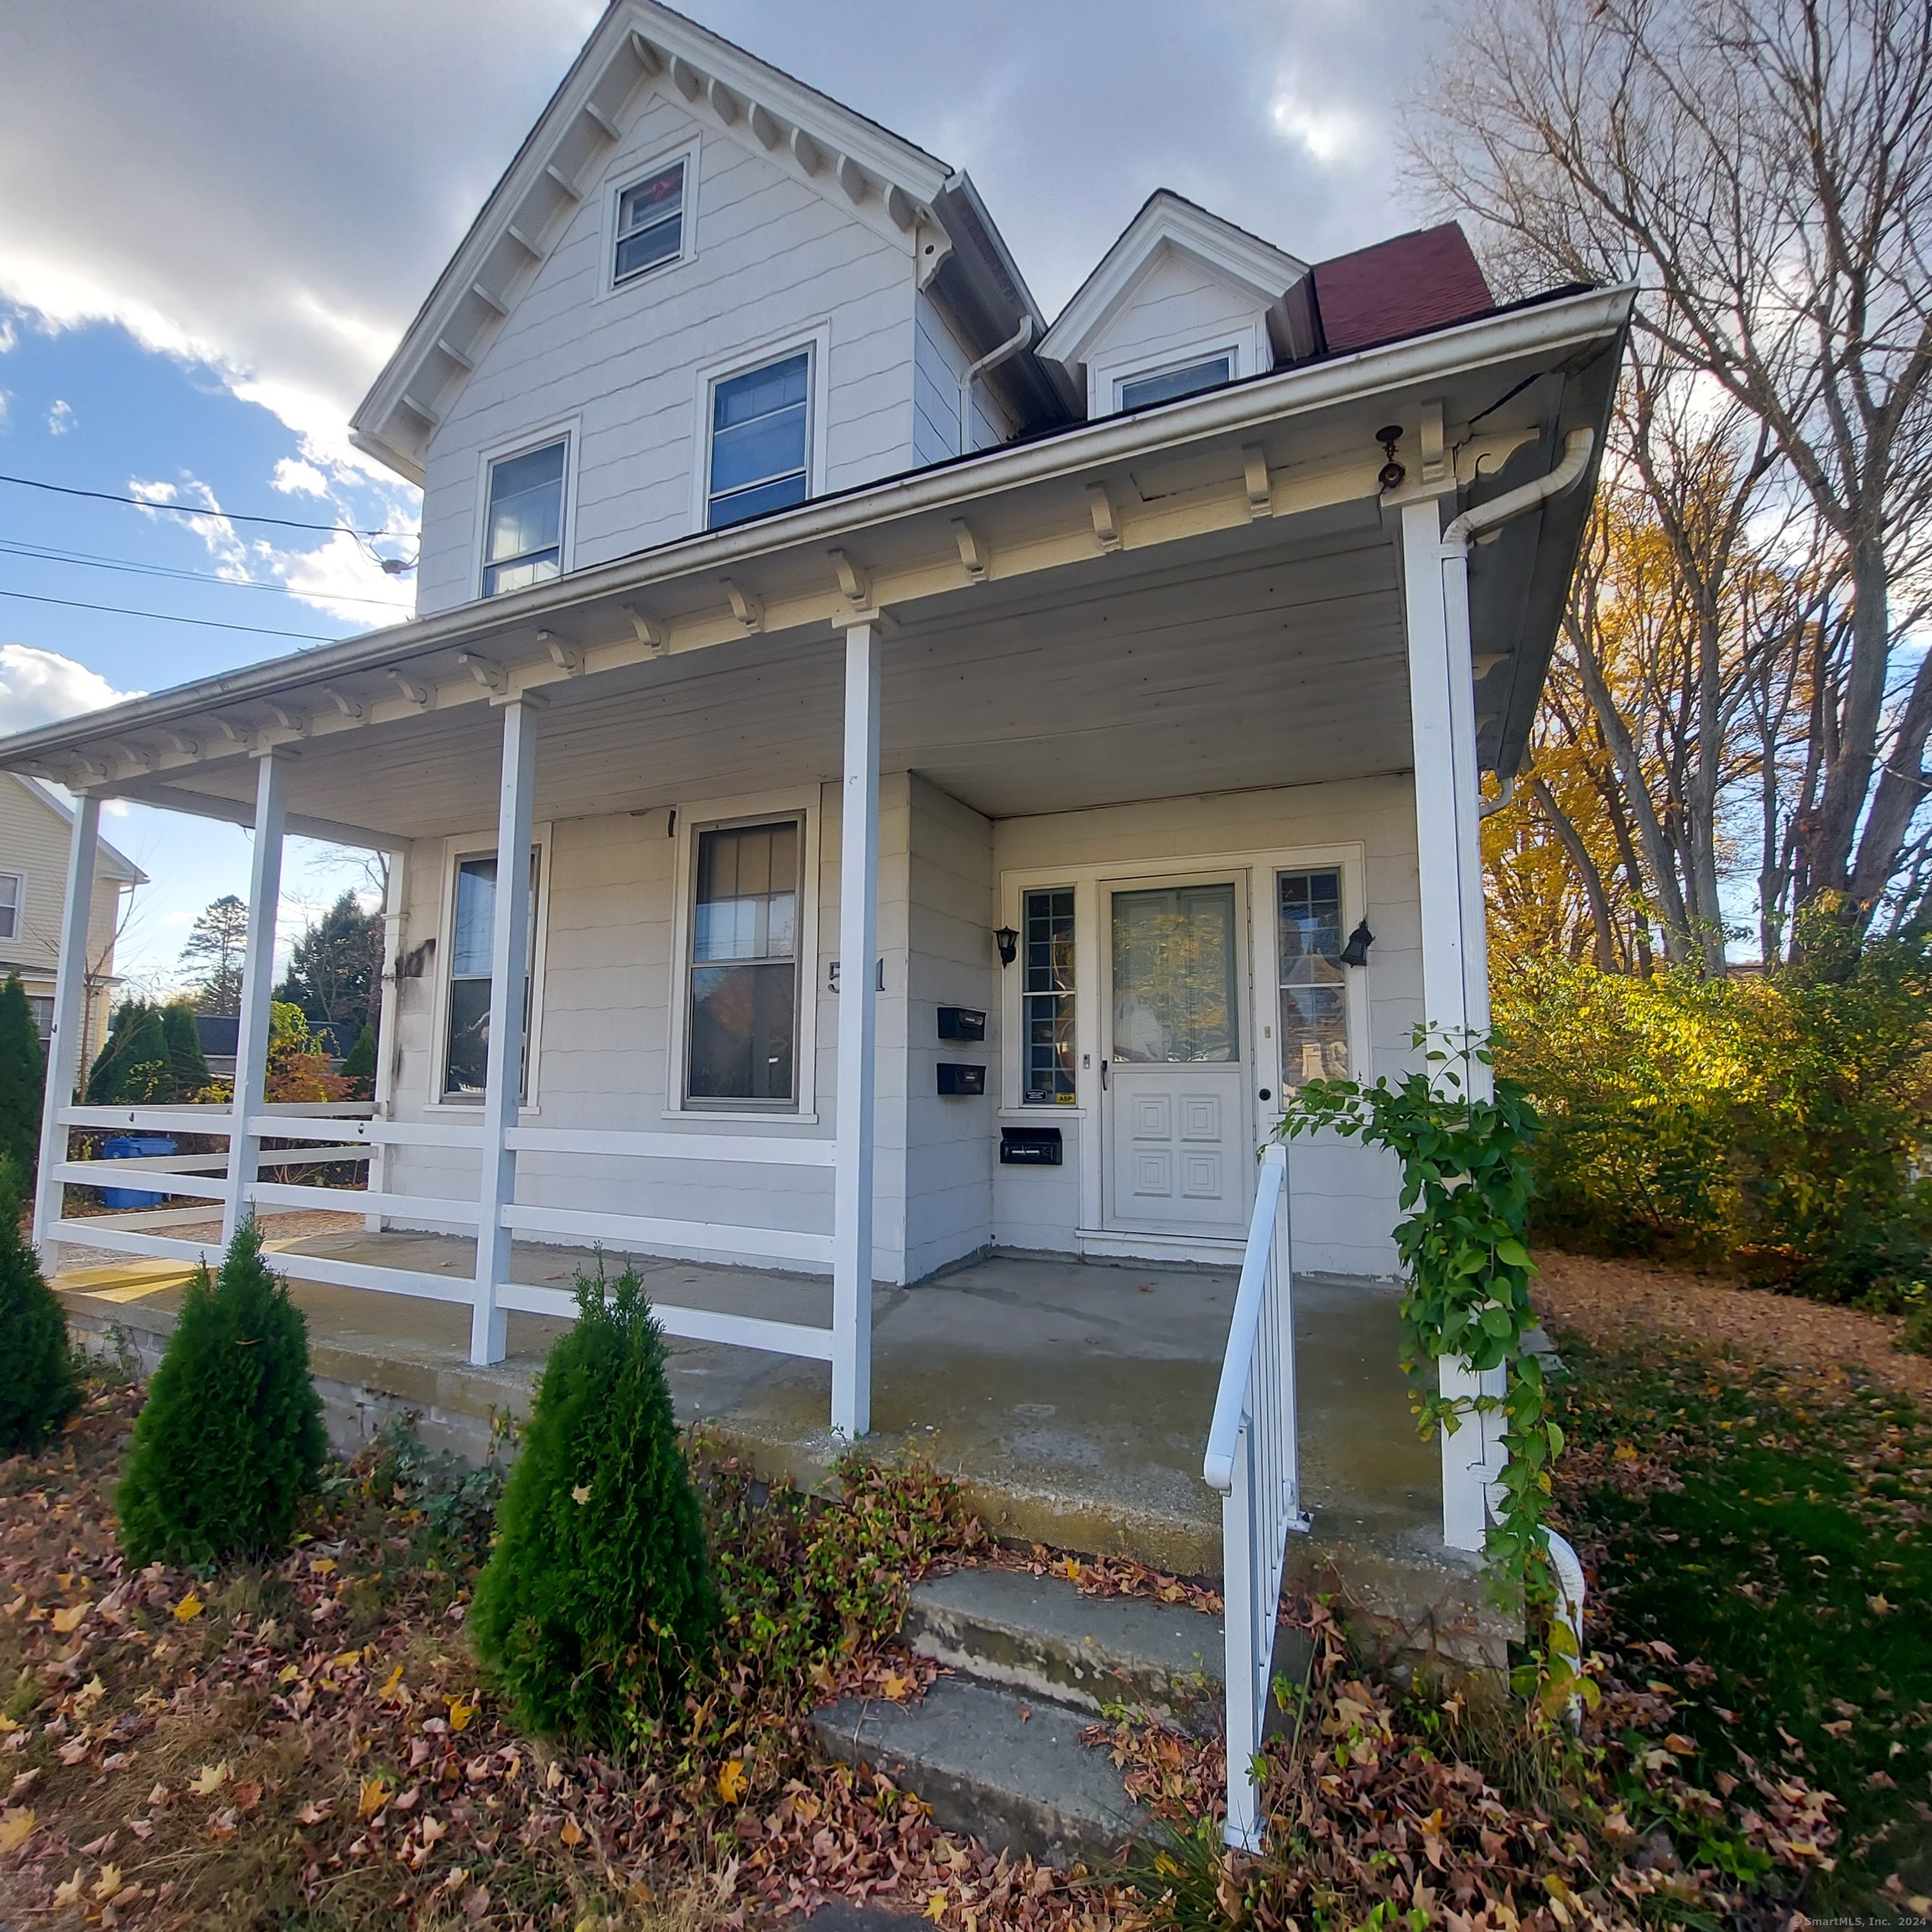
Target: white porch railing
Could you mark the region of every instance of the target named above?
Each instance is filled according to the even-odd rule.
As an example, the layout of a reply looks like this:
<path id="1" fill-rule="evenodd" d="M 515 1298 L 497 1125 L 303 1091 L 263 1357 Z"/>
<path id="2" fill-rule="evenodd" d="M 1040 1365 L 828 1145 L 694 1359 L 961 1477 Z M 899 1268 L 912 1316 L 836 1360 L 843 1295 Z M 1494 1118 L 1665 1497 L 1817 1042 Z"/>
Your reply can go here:
<path id="1" fill-rule="evenodd" d="M 397 1216 L 476 1232 L 480 1211 L 477 1190 L 456 1197 L 267 1180 L 261 1171 L 370 1161 L 382 1147 L 429 1148 L 483 1154 L 486 1130 L 476 1124 L 375 1120 L 366 1103 L 267 1107 L 247 1117 L 242 1138 L 255 1171 L 246 1177 L 240 1197 L 251 1208 L 318 1210 L 350 1215 Z M 221 1151 L 59 1161 L 52 1176 L 57 1184 L 131 1189 L 204 1204 L 53 1219 L 46 1238 L 155 1259 L 220 1263 L 222 1239 L 171 1235 L 168 1228 L 207 1219 L 228 1197 L 229 1153 Z M 512 1197 L 500 1211 L 504 1229 L 573 1247 L 611 1246 L 649 1252 L 709 1250 L 829 1268 L 834 1254 L 831 1234 L 518 1203 Z M 518 1128 L 506 1133 L 509 1150 L 605 1160 L 699 1160 L 832 1169 L 837 1144 L 823 1140 Z M 834 1329 L 654 1302 L 653 1311 L 667 1334 L 829 1362 L 834 1358 Z M 470 1304 L 477 1295 L 475 1278 L 315 1255 L 299 1256 L 299 1277 L 326 1285 Z M 220 1135 L 236 1144 L 235 1116 L 226 1107 L 69 1106 L 60 1110 L 60 1128 Z M 566 1319 L 575 1314 L 574 1295 L 561 1289 L 502 1279 L 492 1284 L 495 1306 Z M 261 1147 L 263 1140 L 302 1143 L 297 1147 Z"/>
<path id="2" fill-rule="evenodd" d="M 1265 1150 L 1203 1467 L 1206 1482 L 1222 1493 L 1224 1585 L 1228 1844 L 1258 1850 L 1262 1831 L 1255 1766 L 1271 1692 L 1274 1650 L 1287 1536 L 1309 1528 L 1299 1503 L 1291 1234 L 1285 1149 L 1275 1144 Z"/>

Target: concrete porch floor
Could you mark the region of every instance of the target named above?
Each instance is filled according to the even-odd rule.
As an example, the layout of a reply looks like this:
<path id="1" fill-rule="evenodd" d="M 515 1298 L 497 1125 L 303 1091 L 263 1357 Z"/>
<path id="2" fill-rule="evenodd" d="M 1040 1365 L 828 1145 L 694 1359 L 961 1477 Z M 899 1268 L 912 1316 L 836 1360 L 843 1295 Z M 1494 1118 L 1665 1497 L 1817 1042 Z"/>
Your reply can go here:
<path id="1" fill-rule="evenodd" d="M 1236 1284 L 1233 1270 L 1093 1263 L 1010 1252 L 974 1261 L 909 1288 L 874 1291 L 873 1446 L 916 1446 L 959 1480 L 980 1516 L 999 1533 L 1195 1575 L 1221 1571 L 1220 1499 L 1201 1479 L 1201 1462 Z M 1441 1549 L 1437 1450 L 1417 1439 L 1397 1360 L 1397 1295 L 1391 1287 L 1353 1279 L 1302 1275 L 1296 1284 L 1301 1479 L 1314 1533 L 1290 1540 L 1291 1575 L 1306 1587 L 1329 1588 L 1394 1647 L 1485 1661 L 1498 1634 L 1469 1559 Z M 467 1276 L 473 1244 L 462 1238 L 357 1229 L 273 1243 L 309 1325 L 313 1363 L 339 1448 L 374 1434 L 389 1410 L 416 1410 L 423 1435 L 473 1457 L 486 1452 L 492 1416 L 527 1412 L 532 1379 L 563 1323 L 511 1314 L 506 1360 L 487 1369 L 469 1365 L 466 1306 L 303 1282 L 303 1254 Z M 768 1475 L 818 1485 L 839 1446 L 829 1431 L 827 1364 L 670 1338 L 670 1380 L 681 1420 L 714 1424 Z M 830 1321 L 830 1283 L 799 1275 L 635 1257 L 652 1300 L 822 1325 Z M 157 1360 L 180 1296 L 179 1285 L 109 1288 L 77 1270 L 55 1277 L 75 1327 Z M 568 1285 L 581 1254 L 517 1243 L 512 1274 L 532 1284 Z"/>

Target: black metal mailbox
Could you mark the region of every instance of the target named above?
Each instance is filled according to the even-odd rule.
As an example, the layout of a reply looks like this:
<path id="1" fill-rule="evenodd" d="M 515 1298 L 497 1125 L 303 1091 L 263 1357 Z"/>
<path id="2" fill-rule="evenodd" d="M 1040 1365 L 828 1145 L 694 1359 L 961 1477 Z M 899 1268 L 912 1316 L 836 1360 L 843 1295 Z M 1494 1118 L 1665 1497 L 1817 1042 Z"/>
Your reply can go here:
<path id="1" fill-rule="evenodd" d="M 984 1066 L 940 1062 L 937 1066 L 937 1093 L 943 1096 L 983 1095 L 985 1090 L 985 1069 Z"/>
<path id="2" fill-rule="evenodd" d="M 1000 1159 L 1002 1165 L 1058 1166 L 1062 1164 L 1062 1138 L 1060 1128 L 1002 1128 Z"/>

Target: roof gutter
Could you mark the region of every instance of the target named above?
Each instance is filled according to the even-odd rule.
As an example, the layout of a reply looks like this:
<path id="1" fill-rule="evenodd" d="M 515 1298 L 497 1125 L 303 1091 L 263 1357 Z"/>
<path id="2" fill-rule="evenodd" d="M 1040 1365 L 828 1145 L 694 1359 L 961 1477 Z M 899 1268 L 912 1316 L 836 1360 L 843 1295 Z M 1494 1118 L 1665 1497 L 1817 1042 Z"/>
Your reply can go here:
<path id="1" fill-rule="evenodd" d="M 1566 436 L 1564 455 L 1548 474 L 1461 513 L 1445 527 L 1441 541 L 1444 553 L 1466 556 L 1470 548 L 1500 527 L 1574 486 L 1587 470 L 1595 442 L 1595 431 L 1587 426 L 1574 429 Z"/>
<path id="2" fill-rule="evenodd" d="M 1623 328 L 1633 292 L 1622 288 L 1572 298 L 1264 377 L 1134 414 L 1084 423 L 1032 442 L 997 447 L 894 480 L 818 499 L 765 521 L 691 535 L 522 593 L 475 603 L 35 729 L 0 742 L 8 761 L 77 747 L 88 740 L 164 724 L 216 706 L 256 701 L 461 645 L 482 631 L 501 632 L 542 624 L 560 613 L 699 573 L 726 573 L 763 556 L 847 540 L 870 527 L 923 512 L 952 511 L 1026 486 L 1083 475 L 1098 467 L 1366 397 L 1396 387 L 1440 381 L 1487 363 L 1574 350 Z M 1513 491 L 1477 512 L 1486 517 L 1520 493 Z"/>
<path id="3" fill-rule="evenodd" d="M 971 413 L 974 384 L 979 377 L 995 368 L 1026 347 L 1033 337 L 1034 319 L 1031 313 L 1023 314 L 1015 335 L 971 364 L 962 375 L 959 384 L 959 451 L 965 454 L 972 450 Z"/>

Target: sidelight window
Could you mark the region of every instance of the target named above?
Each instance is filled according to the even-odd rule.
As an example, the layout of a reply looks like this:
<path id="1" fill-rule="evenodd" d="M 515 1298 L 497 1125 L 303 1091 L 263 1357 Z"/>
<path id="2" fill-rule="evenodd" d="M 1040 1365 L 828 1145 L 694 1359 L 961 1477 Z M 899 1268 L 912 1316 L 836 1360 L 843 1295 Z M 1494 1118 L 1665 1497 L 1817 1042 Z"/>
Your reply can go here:
<path id="1" fill-rule="evenodd" d="M 1024 1038 L 1023 1099 L 1028 1105 L 1073 1105 L 1077 1100 L 1075 1067 L 1074 894 L 1070 887 L 1029 891 L 1024 897 L 1024 945 L 1023 1020 Z"/>
<path id="2" fill-rule="evenodd" d="M 1297 1088 L 1311 1078 L 1347 1078 L 1351 1065 L 1348 1030 L 1347 969 L 1339 960 L 1344 945 L 1341 872 L 1337 868 L 1279 873 L 1277 879 L 1280 1026 L 1284 1088 Z"/>

